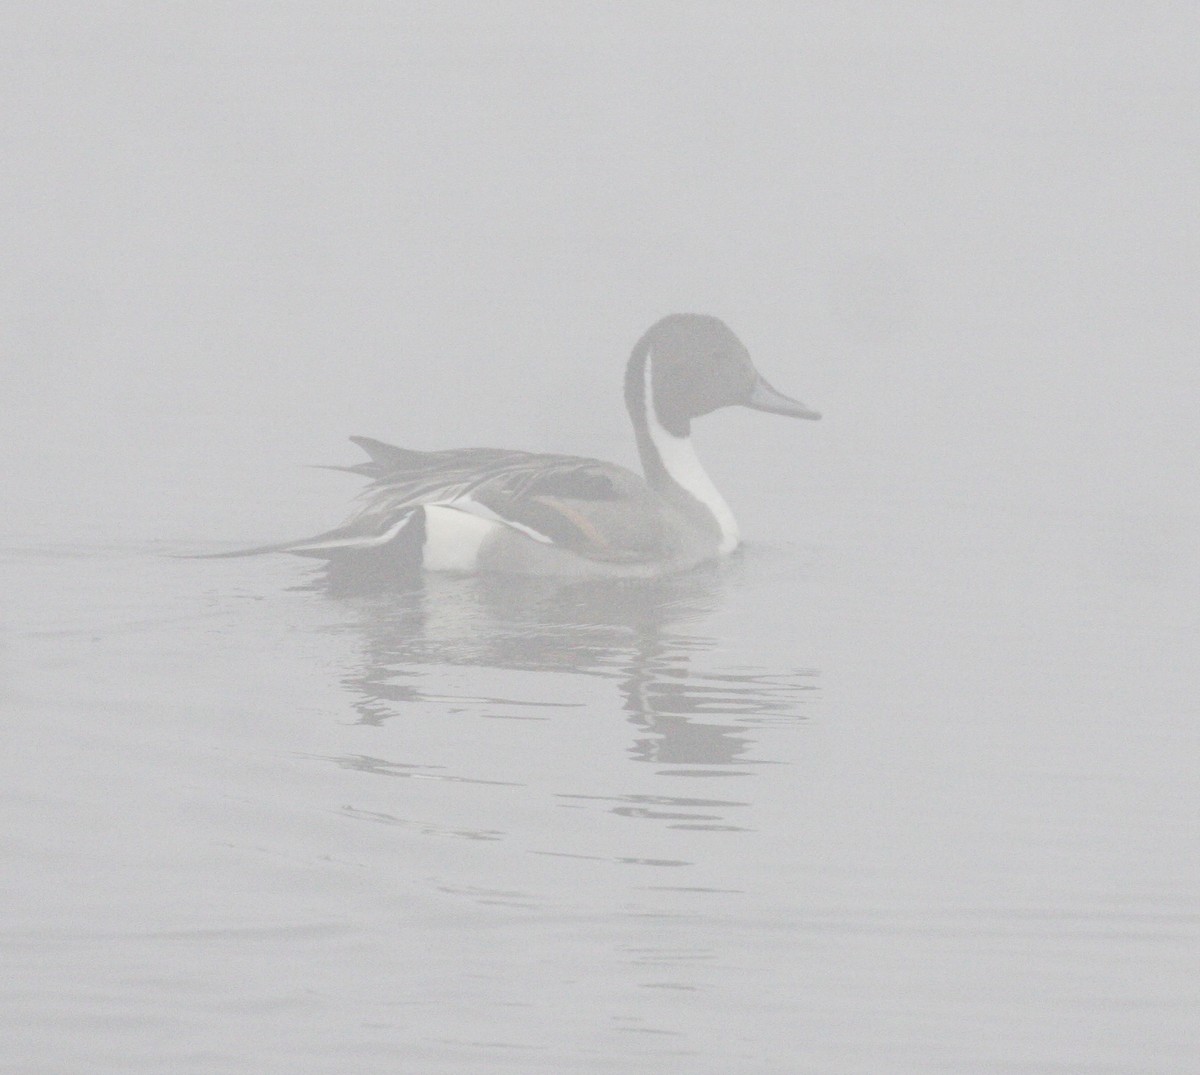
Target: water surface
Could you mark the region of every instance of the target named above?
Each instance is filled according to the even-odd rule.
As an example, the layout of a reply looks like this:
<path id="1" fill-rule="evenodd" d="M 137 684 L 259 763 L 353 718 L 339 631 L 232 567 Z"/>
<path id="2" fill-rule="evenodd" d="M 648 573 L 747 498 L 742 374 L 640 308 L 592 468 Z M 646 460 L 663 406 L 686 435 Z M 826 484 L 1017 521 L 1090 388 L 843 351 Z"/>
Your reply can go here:
<path id="1" fill-rule="evenodd" d="M 7 853 L 5 1051 L 16 1070 L 363 1071 L 1188 1071 L 1195 1053 L 1199 921 L 1194 850 L 1196 710 L 1184 645 L 1196 612 L 1131 585 L 1095 591 L 1088 562 L 1063 576 L 1009 555 L 1022 529 L 942 508 L 943 543 L 900 546 L 900 530 L 834 547 L 752 544 L 731 563 L 656 584 L 587 585 L 433 577 L 405 592 L 341 598 L 313 589 L 302 561 L 179 561 L 147 547 L 4 550 Z M 1061 523 L 1042 555 L 1050 562 L 1085 531 Z"/>

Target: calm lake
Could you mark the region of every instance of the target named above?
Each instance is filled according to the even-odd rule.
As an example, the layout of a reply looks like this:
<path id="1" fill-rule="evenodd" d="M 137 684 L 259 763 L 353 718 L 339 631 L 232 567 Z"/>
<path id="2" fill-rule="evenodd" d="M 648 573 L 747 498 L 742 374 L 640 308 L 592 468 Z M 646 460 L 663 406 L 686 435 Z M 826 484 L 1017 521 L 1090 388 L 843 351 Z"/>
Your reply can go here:
<path id="1" fill-rule="evenodd" d="M 5 548 L 6 862 L 2 1047 L 10 1071 L 366 1072 L 431 1071 L 1192 1072 L 1198 1048 L 1195 609 L 1138 576 L 1104 585 L 1094 517 L 1023 518 L 925 503 L 893 506 L 830 543 L 752 542 L 730 563 L 658 584 L 582 586 L 432 576 L 413 592 L 340 599 L 303 587 L 312 569 L 296 559 L 195 562 L 150 547 Z"/>

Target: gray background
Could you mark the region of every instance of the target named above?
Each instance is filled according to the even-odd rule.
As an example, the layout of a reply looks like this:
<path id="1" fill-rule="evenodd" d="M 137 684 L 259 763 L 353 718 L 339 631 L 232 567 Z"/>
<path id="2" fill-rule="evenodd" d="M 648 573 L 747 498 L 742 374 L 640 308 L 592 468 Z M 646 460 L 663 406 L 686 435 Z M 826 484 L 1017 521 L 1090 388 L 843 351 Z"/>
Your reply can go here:
<path id="1" fill-rule="evenodd" d="M 1200 528 L 1197 488 L 1200 16 L 1187 4 L 6 4 L 0 18 L 4 211 L 0 215 L 0 554 L 4 591 L 0 694 L 13 740 L 5 752 L 7 993 L 0 1059 L 15 1070 L 371 1071 L 1189 1072 L 1200 1054 L 1195 771 Z M 425 449 L 475 443 L 635 460 L 618 394 L 623 359 L 650 322 L 681 309 L 727 319 L 773 384 L 826 413 L 816 427 L 738 411 L 706 420 L 697 439 L 749 542 L 739 563 L 701 590 L 570 611 L 442 579 L 414 606 L 348 605 L 294 592 L 304 568 L 286 560 L 198 564 L 161 555 L 295 537 L 338 523 L 354 482 L 296 464 L 355 461 L 351 432 Z"/>
<path id="2" fill-rule="evenodd" d="M 1196 15 L 1184 5 L 763 5 L 205 5 L 7 5 L 5 19 L 4 436 L 19 464 L 4 526 L 29 535 L 241 538 L 302 533 L 343 488 L 284 472 L 288 464 L 342 459 L 351 431 L 431 447 L 467 441 L 607 454 L 625 450 L 624 418 L 611 394 L 619 364 L 646 325 L 675 309 L 718 313 L 743 335 L 765 372 L 835 418 L 806 448 L 826 486 L 862 475 L 1053 503 L 1082 498 L 1139 514 L 1174 505 L 1191 478 L 1196 346 Z"/>

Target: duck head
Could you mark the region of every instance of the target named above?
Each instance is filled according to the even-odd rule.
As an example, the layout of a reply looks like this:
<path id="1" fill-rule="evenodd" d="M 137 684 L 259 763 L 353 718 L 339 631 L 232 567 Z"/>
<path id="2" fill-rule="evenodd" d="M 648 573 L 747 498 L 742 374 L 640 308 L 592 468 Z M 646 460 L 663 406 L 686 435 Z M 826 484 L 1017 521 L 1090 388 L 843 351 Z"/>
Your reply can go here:
<path id="1" fill-rule="evenodd" d="M 690 434 L 690 421 L 723 407 L 740 405 L 767 412 L 808 419 L 820 419 L 820 414 L 777 391 L 758 373 L 744 345 L 719 318 L 698 314 L 673 314 L 652 325 L 635 346 L 627 369 L 625 391 L 627 405 L 634 416 L 646 407 L 645 386 L 650 386 L 654 413 L 662 427 L 677 438 Z M 649 378 L 646 373 L 646 362 L 650 363 Z"/>

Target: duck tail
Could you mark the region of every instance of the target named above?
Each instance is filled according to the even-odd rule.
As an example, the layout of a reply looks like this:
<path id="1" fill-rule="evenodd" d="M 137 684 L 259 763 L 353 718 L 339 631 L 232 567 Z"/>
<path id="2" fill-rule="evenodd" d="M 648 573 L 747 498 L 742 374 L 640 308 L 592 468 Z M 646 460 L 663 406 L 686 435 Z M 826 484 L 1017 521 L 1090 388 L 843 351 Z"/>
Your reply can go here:
<path id="1" fill-rule="evenodd" d="M 236 558 L 281 553 L 328 560 L 332 560 L 382 548 L 389 545 L 407 531 L 414 522 L 422 517 L 423 511 L 418 507 L 405 512 L 380 532 L 364 531 L 347 524 L 311 538 L 222 552 L 193 555 L 186 558 L 207 559 Z"/>

